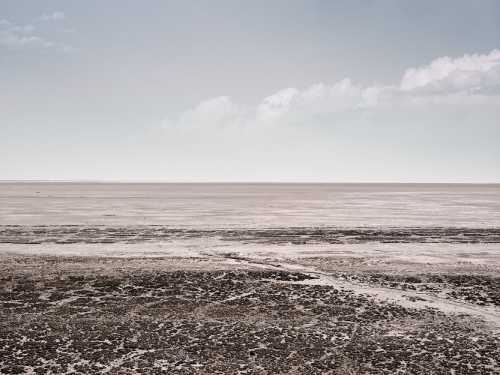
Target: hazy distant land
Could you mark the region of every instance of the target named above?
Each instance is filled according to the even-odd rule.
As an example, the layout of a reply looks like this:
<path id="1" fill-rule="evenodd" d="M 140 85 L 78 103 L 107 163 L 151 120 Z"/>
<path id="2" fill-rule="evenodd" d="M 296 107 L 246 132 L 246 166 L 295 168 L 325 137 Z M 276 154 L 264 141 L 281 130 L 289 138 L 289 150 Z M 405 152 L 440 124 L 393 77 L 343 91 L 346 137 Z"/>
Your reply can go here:
<path id="1" fill-rule="evenodd" d="M 500 372 L 500 185 L 364 184 L 124 184 L 0 183 L 0 272 L 1 276 L 0 343 L 0 373 L 86 374 L 93 373 L 128 374 L 403 374 L 494 374 Z"/>

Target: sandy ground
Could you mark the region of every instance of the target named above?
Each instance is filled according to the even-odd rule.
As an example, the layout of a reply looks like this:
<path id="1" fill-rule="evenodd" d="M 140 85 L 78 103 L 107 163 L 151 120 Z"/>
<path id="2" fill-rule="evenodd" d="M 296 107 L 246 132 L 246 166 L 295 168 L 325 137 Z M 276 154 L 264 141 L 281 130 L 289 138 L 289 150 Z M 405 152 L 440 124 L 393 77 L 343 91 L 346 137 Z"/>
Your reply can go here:
<path id="1" fill-rule="evenodd" d="M 407 226 L 460 227 L 500 227 L 500 184 L 272 184 L 155 184 L 97 183 L 0 183 L 0 225 L 14 224 L 25 225 L 127 225 L 162 225 L 177 228 L 199 228 L 313 227 L 328 225 L 352 227 Z"/>

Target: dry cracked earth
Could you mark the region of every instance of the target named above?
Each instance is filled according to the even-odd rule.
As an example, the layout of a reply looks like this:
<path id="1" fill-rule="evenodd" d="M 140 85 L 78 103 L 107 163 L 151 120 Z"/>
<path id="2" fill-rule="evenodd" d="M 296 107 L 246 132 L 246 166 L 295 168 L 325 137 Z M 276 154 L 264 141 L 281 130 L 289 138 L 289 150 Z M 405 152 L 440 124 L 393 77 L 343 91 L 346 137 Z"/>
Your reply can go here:
<path id="1" fill-rule="evenodd" d="M 226 255 L 233 263 L 214 265 L 209 258 L 129 258 L 38 256 L 4 254 L 0 259 L 0 373 L 9 374 L 352 374 L 500 374 L 500 332 L 481 319 L 469 315 L 445 313 L 434 307 L 414 308 L 387 301 L 337 285 L 319 285 L 319 273 L 282 270 L 262 264 L 238 263 L 237 257 Z M 267 231 L 221 230 L 217 232 L 177 230 L 161 227 L 101 227 L 41 226 L 33 227 L 5 226 L 0 229 L 0 244 L 61 243 L 69 247 L 73 243 L 143 242 L 191 236 L 211 236 L 262 244 L 300 241 L 307 243 L 427 242 L 442 243 L 500 243 L 500 229 L 419 228 L 375 230 L 367 229 L 275 229 Z M 473 307 L 497 309 L 500 304 L 500 277 L 494 273 L 428 273 L 396 274 L 358 267 L 356 272 L 348 272 L 352 265 L 334 266 L 336 259 L 311 258 L 303 261 L 333 279 L 405 292 L 416 292 L 424 298 L 432 296 Z"/>

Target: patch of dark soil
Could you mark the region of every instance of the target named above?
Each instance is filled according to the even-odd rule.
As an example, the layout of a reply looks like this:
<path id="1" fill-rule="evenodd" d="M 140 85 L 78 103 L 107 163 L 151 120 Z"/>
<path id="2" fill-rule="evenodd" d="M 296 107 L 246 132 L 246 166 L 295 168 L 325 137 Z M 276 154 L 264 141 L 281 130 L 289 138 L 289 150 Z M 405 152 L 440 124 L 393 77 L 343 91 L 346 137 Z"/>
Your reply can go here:
<path id="1" fill-rule="evenodd" d="M 336 244 L 377 242 L 382 243 L 500 243 L 500 228 L 474 228 L 440 227 L 367 228 L 305 227 L 250 229 L 217 229 L 211 230 L 177 229 L 159 225 L 131 226 L 78 226 L 74 225 L 34 226 L 16 226 L 2 225 L 0 229 L 0 243 L 29 244 L 54 243 L 61 244 L 90 243 L 135 243 L 209 237 L 216 237 L 224 240 L 239 241 L 245 243 L 280 244 L 285 243 L 299 244 L 326 243 Z"/>
<path id="2" fill-rule="evenodd" d="M 442 296 L 446 298 L 458 300 L 483 306 L 500 306 L 500 277 L 496 277 L 484 275 L 456 274 L 425 274 L 408 276 L 380 273 L 359 273 L 353 274 L 341 273 L 337 273 L 336 276 L 343 279 L 362 282 L 385 287 L 426 293 Z"/>
<path id="3" fill-rule="evenodd" d="M 377 302 L 366 296 L 328 286 L 286 283 L 310 278 L 303 274 L 278 271 L 240 271 L 194 272 L 179 271 L 175 272 L 147 272 L 115 276 L 56 277 L 36 284 L 28 278 L 16 280 L 19 285 L 31 285 L 14 293 L 1 293 L 0 324 L 0 374 L 11 374 L 32 371 L 47 374 L 88 374 L 95 373 L 128 374 L 195 374 L 391 374 L 400 373 L 423 374 L 444 374 L 453 369 L 458 374 L 492 374 L 500 370 L 500 338 L 468 317 L 450 317 L 433 310 L 413 310 L 394 304 Z M 405 279 L 407 284 L 418 285 L 426 282 Z"/>

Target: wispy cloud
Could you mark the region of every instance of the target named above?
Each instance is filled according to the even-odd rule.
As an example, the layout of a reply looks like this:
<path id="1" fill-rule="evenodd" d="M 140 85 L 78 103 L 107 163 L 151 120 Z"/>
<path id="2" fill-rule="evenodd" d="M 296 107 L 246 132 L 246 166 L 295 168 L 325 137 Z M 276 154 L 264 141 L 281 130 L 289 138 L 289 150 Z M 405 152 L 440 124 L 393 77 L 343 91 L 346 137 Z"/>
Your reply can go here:
<path id="1" fill-rule="evenodd" d="M 60 11 L 53 11 L 55 12 L 44 14 L 42 14 L 39 18 L 39 20 L 44 21 L 55 21 L 65 19 L 65 13 Z"/>
<path id="2" fill-rule="evenodd" d="M 40 31 L 33 24 L 19 25 L 6 19 L 0 19 L 0 47 L 11 49 L 36 48 L 52 49 L 64 52 L 70 52 L 75 50 L 75 48 L 66 44 L 52 39 L 42 35 Z M 38 20 L 48 21 L 51 20 L 58 20 L 64 18 L 64 12 L 54 12 L 50 14 L 45 14 L 38 18 Z"/>

